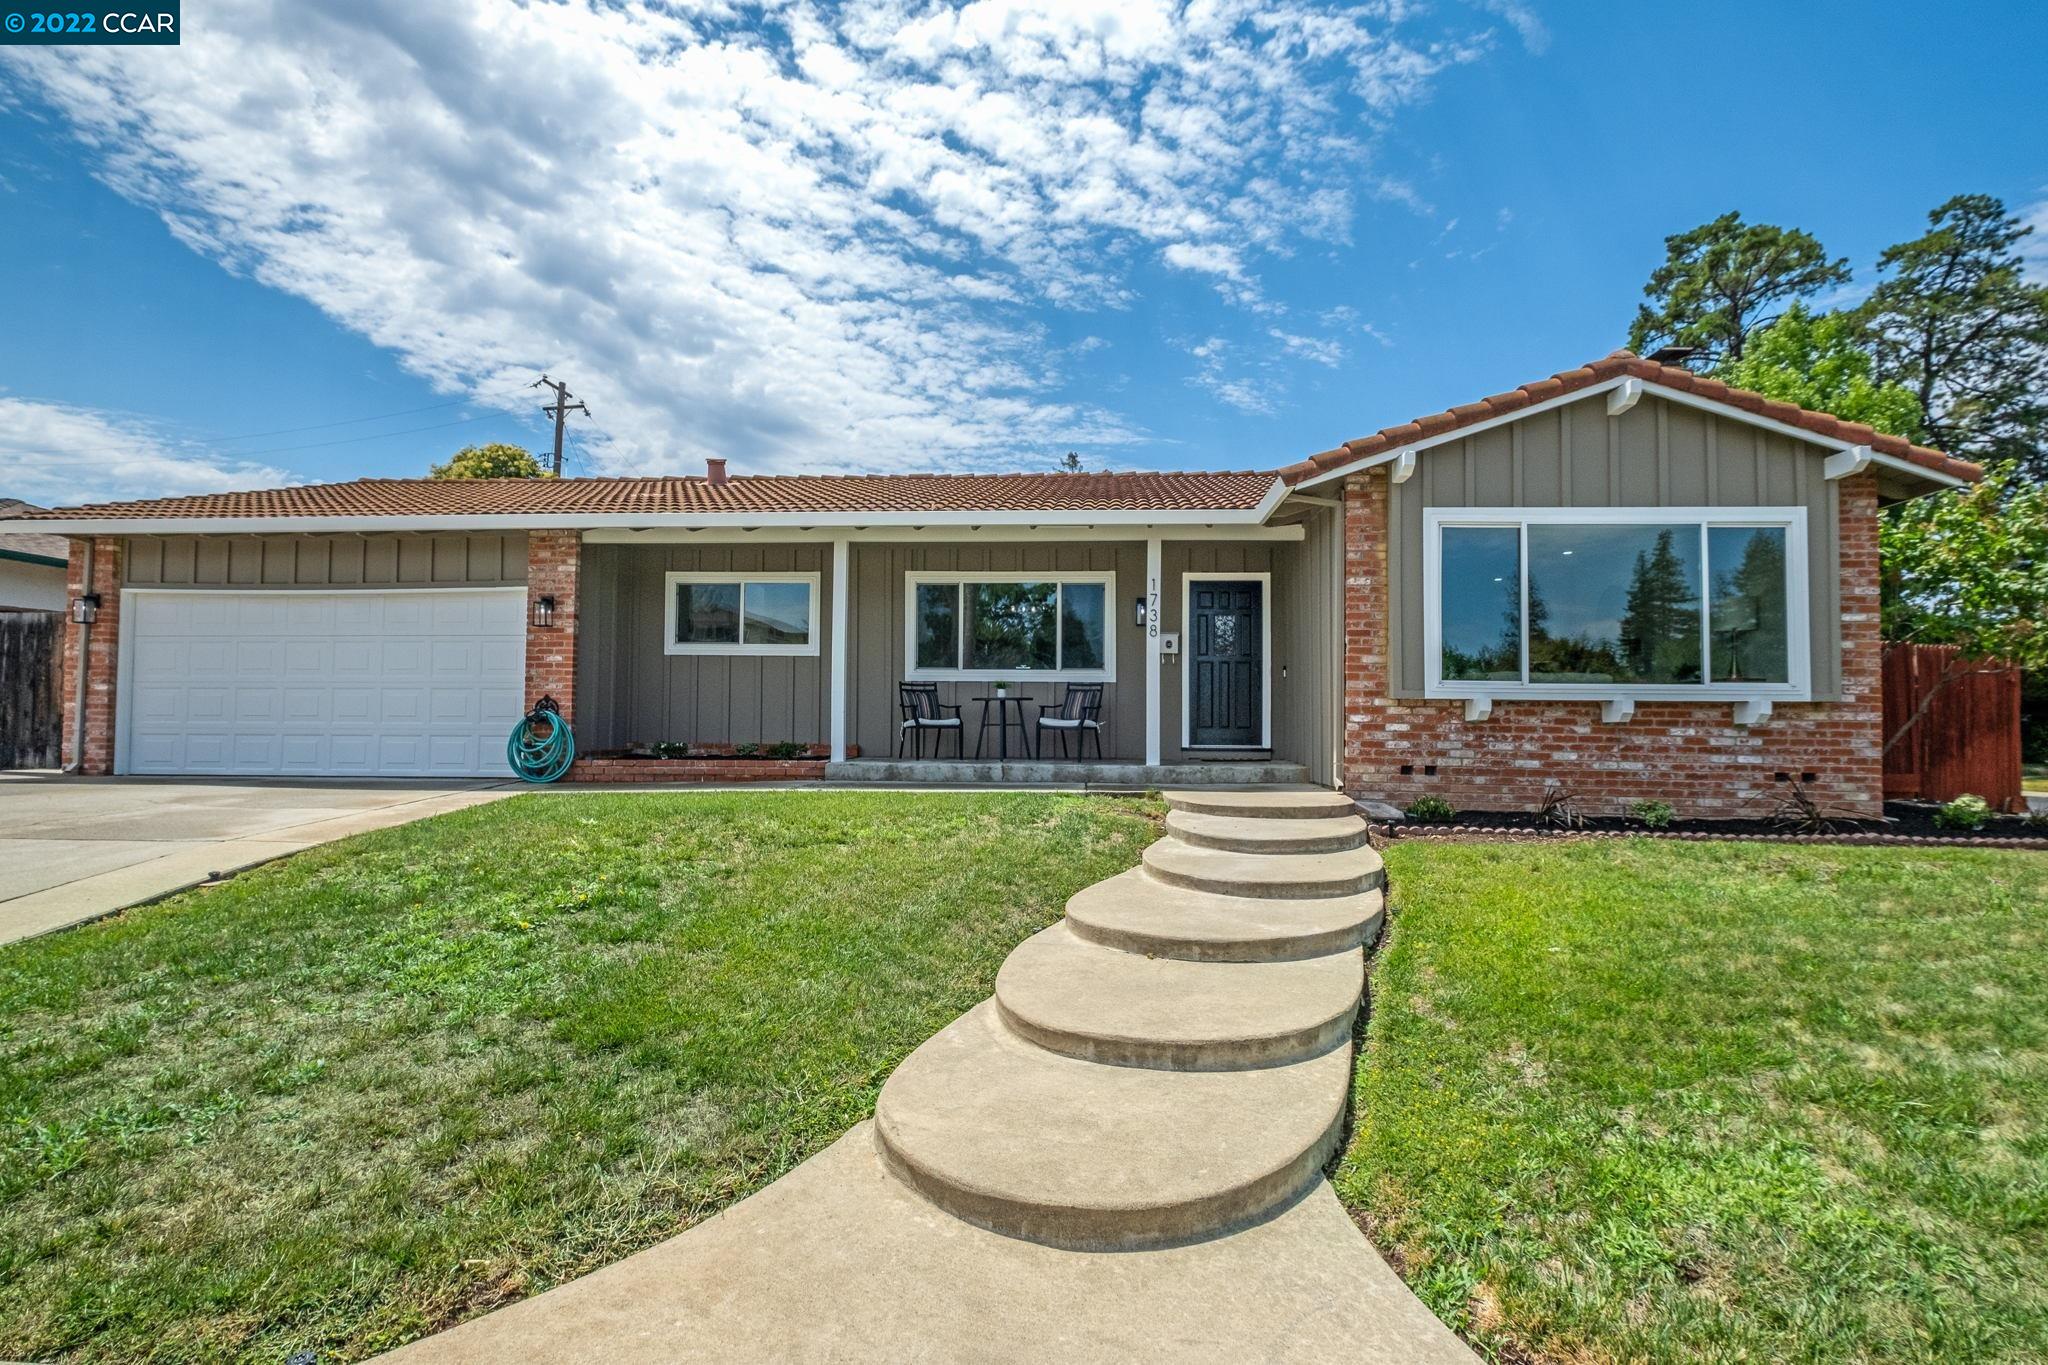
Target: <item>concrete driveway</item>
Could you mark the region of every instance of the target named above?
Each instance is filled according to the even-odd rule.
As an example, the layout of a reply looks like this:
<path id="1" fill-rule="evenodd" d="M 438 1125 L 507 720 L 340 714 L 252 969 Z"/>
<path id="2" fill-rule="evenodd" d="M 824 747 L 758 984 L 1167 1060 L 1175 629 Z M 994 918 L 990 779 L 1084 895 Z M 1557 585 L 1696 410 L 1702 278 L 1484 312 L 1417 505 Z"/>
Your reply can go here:
<path id="1" fill-rule="evenodd" d="M 0 943 L 12 942 L 114 912 L 320 843 L 517 794 L 519 783 L 472 781 L 221 779 L 73 779 L 44 774 L 0 773 Z"/>

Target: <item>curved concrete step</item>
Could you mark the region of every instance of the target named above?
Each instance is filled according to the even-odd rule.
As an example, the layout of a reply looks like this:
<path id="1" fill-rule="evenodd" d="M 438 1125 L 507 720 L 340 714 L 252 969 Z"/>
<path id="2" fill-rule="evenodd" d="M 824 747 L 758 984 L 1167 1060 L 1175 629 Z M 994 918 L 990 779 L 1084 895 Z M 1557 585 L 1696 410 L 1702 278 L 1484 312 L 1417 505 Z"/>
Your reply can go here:
<path id="1" fill-rule="evenodd" d="M 1230 1070 L 1286 1064 L 1322 1053 L 1348 1039 L 1364 984 L 1363 953 L 1357 948 L 1324 957 L 1253 963 L 1194 962 L 1141 956 L 1092 943 L 1061 923 L 1038 933 L 1011 953 L 998 975 L 994 995 L 1006 1024 L 1023 1039 L 1064 1055 L 1107 1064 L 1186 1070 Z"/>
<path id="2" fill-rule="evenodd" d="M 1256 819 L 1171 810 L 1165 823 L 1169 833 L 1188 845 L 1245 853 L 1297 853 L 1340 852 L 1368 844 L 1368 825 L 1358 816 L 1305 819 Z"/>
<path id="3" fill-rule="evenodd" d="M 874 1121 L 877 1146 L 890 1170 L 933 1203 L 962 1219 L 1002 1233 L 1073 1250 L 1129 1249 L 1197 1239 L 1253 1221 L 1311 1185 L 1339 1138 L 1352 1054 L 1345 1046 L 1290 1065 L 1250 1070 L 1191 1072 L 1102 1065 L 1049 1052 L 1010 1033 L 992 1000 L 962 1016 L 907 1057 L 882 1089 Z"/>
<path id="4" fill-rule="evenodd" d="M 1332 818 L 1358 814 L 1355 804 L 1344 793 L 1324 790 L 1268 791 L 1219 787 L 1212 789 L 1169 790 L 1162 794 L 1171 809 L 1190 813 L 1249 819 L 1303 819 Z"/>
<path id="5" fill-rule="evenodd" d="M 1200 962 L 1258 962 L 1325 955 L 1370 944 L 1378 937 L 1385 903 L 1380 889 L 1351 896 L 1292 900 L 1215 895 L 1168 886 L 1135 867 L 1077 892 L 1068 902 L 1066 924 L 1078 936 L 1106 947 L 1138 954 Z"/>
<path id="6" fill-rule="evenodd" d="M 1251 854 L 1196 847 L 1169 836 L 1145 848 L 1142 857 L 1144 868 L 1154 878 L 1179 888 L 1250 898 L 1306 898 L 1353 895 L 1379 887 L 1384 880 L 1381 856 L 1366 846 L 1334 853 L 1296 854 Z"/>

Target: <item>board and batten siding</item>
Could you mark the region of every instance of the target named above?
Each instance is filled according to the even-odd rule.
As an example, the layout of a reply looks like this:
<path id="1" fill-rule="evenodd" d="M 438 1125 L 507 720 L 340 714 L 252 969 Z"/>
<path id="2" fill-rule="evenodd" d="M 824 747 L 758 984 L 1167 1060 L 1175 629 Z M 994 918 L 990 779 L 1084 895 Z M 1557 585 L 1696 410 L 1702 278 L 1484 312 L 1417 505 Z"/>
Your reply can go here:
<path id="1" fill-rule="evenodd" d="M 894 542 L 856 542 L 852 545 L 848 693 L 850 741 L 859 745 L 863 757 L 893 757 L 899 728 L 898 685 L 906 676 L 906 576 L 913 572 L 1013 573 L 1020 579 L 1056 578 L 1062 572 L 1114 573 L 1107 599 L 1107 625 L 1115 655 L 1116 680 L 1104 685 L 1102 749 L 1106 761 L 1144 761 L 1144 630 L 1134 624 L 1133 603 L 1145 589 L 1145 545 L 1139 541 L 1063 542 L 1040 544 L 1014 543 L 918 545 Z M 939 682 L 940 700 L 962 706 L 966 756 L 973 758 L 981 705 L 972 698 L 993 693 L 991 681 Z M 1049 706 L 1065 692 L 1063 682 L 1034 682 L 1018 673 L 1012 691 Z M 1011 757 L 1020 757 L 1015 729 L 1009 736 Z M 991 731 L 986 753 L 996 753 L 996 735 Z M 947 736 L 944 755 L 952 758 L 952 740 Z M 1049 753 L 1057 758 L 1057 739 Z"/>
<path id="2" fill-rule="evenodd" d="M 1813 696 L 1818 700 L 1839 700 L 1841 657 L 1837 487 L 1822 475 L 1824 450 L 1813 444 L 1648 395 L 1619 417 L 1609 417 L 1601 394 L 1422 451 L 1412 478 L 1393 487 L 1388 550 L 1396 609 L 1389 624 L 1391 657 L 1396 661 L 1393 696 L 1421 697 L 1425 689 L 1424 510 L 1445 507 L 1802 507 L 1806 508 Z"/>
<path id="3" fill-rule="evenodd" d="M 586 542 L 580 571 L 577 723 L 579 748 L 594 750 L 668 741 L 714 744 L 825 743 L 830 737 L 828 673 L 831 647 L 831 545 L 824 543 L 630 546 Z M 665 577 L 669 572 L 814 573 L 821 577 L 813 606 L 820 649 L 816 655 L 671 655 L 665 652 Z"/>
<path id="4" fill-rule="evenodd" d="M 460 587 L 519 586 L 526 582 L 527 548 L 525 534 L 474 533 L 441 535 L 351 534 L 183 536 L 128 536 L 122 557 L 127 587 L 258 589 Z"/>

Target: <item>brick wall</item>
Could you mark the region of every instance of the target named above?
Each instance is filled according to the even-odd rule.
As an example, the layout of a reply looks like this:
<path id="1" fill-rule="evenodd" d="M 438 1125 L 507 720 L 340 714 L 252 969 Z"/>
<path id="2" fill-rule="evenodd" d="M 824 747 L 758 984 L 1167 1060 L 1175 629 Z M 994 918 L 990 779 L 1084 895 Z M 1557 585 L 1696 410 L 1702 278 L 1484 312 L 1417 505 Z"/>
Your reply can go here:
<path id="1" fill-rule="evenodd" d="M 67 599 L 77 598 L 89 590 L 101 595 L 97 622 L 90 627 L 86 680 L 84 752 L 80 772 L 102 776 L 113 772 L 113 761 L 118 649 L 120 625 L 121 539 L 100 537 L 94 543 L 93 581 L 89 588 L 84 579 L 85 538 L 73 538 L 67 580 Z M 67 768 L 77 761 L 77 685 L 80 649 L 88 628 L 67 621 L 64 648 L 62 761 Z"/>
<path id="2" fill-rule="evenodd" d="M 1768 813 L 1783 773 L 1816 775 L 1810 789 L 1820 801 L 1845 813 L 1878 814 L 1882 806 L 1878 532 L 1875 480 L 1865 474 L 1840 484 L 1840 522 L 1843 702 L 1823 704 L 1779 704 L 1765 725 L 1735 727 L 1729 703 L 1639 703 L 1630 723 L 1603 724 L 1597 702 L 1495 701 L 1489 720 L 1467 724 L 1459 701 L 1396 700 L 1390 694 L 1387 617 L 1390 610 L 1387 545 L 1388 473 L 1384 467 L 1350 477 L 1346 484 L 1345 718 L 1344 785 L 1353 796 L 1405 806 L 1421 794 L 1440 795 L 1462 810 L 1523 810 L 1537 807 L 1551 782 L 1568 786 L 1586 815 L 1620 814 L 1629 801 L 1668 800 L 1683 818 L 1754 818 Z"/>
<path id="3" fill-rule="evenodd" d="M 582 545 L 580 532 L 569 530 L 536 530 L 528 533 L 528 623 L 526 639 L 526 692 L 524 703 L 529 708 L 543 695 L 553 696 L 562 714 L 573 726 L 578 622 L 578 590 Z M 553 627 L 541 628 L 531 625 L 535 603 L 544 595 L 554 597 Z"/>

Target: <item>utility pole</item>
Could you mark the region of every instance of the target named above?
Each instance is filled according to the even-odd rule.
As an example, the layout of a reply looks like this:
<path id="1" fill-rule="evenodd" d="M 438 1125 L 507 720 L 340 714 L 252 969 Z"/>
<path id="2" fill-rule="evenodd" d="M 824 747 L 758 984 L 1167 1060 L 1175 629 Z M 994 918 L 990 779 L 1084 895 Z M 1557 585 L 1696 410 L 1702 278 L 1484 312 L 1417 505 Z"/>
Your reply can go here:
<path id="1" fill-rule="evenodd" d="M 574 411 L 589 416 L 589 409 L 581 401 L 569 403 L 573 396 L 565 382 L 553 381 L 545 374 L 530 387 L 547 387 L 555 394 L 555 402 L 541 409 L 554 419 L 554 433 L 552 471 L 555 477 L 560 477 L 563 469 L 563 449 L 565 420 L 568 413 Z"/>

